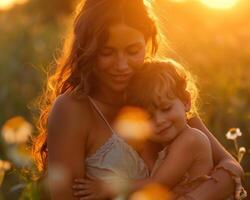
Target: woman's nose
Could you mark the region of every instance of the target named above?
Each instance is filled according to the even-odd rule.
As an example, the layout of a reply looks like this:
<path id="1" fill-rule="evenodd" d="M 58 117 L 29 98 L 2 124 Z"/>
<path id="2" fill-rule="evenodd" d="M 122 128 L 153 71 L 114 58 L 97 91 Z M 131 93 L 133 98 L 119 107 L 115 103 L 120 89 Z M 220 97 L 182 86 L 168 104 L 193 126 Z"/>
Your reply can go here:
<path id="1" fill-rule="evenodd" d="M 125 71 L 129 69 L 128 61 L 125 55 L 121 54 L 119 56 L 118 54 L 117 63 L 117 69 L 120 71 Z"/>

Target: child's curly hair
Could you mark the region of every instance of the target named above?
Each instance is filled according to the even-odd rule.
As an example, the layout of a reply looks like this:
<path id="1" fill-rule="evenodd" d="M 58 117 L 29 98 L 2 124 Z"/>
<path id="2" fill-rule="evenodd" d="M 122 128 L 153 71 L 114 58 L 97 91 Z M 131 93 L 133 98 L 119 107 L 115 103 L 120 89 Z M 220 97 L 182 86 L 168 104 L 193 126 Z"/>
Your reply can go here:
<path id="1" fill-rule="evenodd" d="M 136 72 L 131 81 L 128 87 L 127 94 L 128 101 L 131 105 L 145 108 L 150 112 L 154 110 L 157 103 L 161 98 L 165 98 L 172 99 L 177 97 L 182 101 L 188 100 L 190 97 L 191 103 L 191 108 L 186 117 L 190 118 L 198 114 L 197 109 L 197 104 L 198 90 L 196 86 L 195 82 L 190 72 L 181 65 L 175 61 L 170 59 L 166 59 L 164 60 L 152 60 L 144 64 L 141 69 Z"/>

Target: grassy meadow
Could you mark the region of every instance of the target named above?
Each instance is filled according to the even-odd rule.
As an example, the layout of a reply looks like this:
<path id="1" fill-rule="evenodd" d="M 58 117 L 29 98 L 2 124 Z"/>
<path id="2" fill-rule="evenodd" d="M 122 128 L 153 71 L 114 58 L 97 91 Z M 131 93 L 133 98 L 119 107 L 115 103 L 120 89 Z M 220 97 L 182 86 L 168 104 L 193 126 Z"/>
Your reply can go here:
<path id="1" fill-rule="evenodd" d="M 157 14 L 160 26 L 165 36 L 168 45 L 160 48 L 161 54 L 175 59 L 180 62 L 194 74 L 200 92 L 199 105 L 200 115 L 209 129 L 225 147 L 230 153 L 235 154 L 235 148 L 245 147 L 245 153 L 241 163 L 246 173 L 245 186 L 250 194 L 250 70 L 250 2 L 246 0 L 239 0 L 234 7 L 227 9 L 219 9 L 211 8 L 197 1 L 185 1 L 155 0 L 154 10 Z M 35 123 L 35 117 L 38 111 L 34 102 L 41 92 L 46 80 L 48 71 L 53 66 L 55 59 L 60 53 L 65 35 L 71 22 L 70 18 L 77 1 L 61 0 L 31 0 L 25 3 L 17 4 L 10 9 L 0 9 L 0 125 L 2 129 L 0 139 L 0 200 L 15 199 L 43 199 L 40 192 L 45 190 L 36 182 L 31 181 L 31 176 L 26 169 L 34 171 L 33 163 L 30 159 L 29 142 L 22 142 L 31 134 L 36 134 Z M 10 127 L 17 131 L 20 125 L 24 126 L 22 132 L 29 133 L 21 138 L 14 138 L 2 133 Z M 232 140 L 226 138 L 226 134 L 230 128 L 239 128 L 242 134 L 237 140 L 237 144 Z"/>

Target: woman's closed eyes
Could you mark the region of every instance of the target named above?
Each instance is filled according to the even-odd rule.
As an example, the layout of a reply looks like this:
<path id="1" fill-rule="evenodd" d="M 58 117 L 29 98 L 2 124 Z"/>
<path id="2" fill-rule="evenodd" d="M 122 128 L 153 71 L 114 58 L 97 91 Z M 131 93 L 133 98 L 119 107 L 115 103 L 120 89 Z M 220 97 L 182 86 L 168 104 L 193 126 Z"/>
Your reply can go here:
<path id="1" fill-rule="evenodd" d="M 113 54 L 114 53 L 114 49 L 113 49 L 109 47 L 104 47 L 106 48 L 102 48 L 99 52 L 100 55 L 103 56 L 109 56 Z"/>
<path id="2" fill-rule="evenodd" d="M 142 48 L 141 44 L 132 44 L 134 45 L 130 45 L 130 46 L 126 48 L 126 52 L 130 55 L 135 55 L 141 52 Z"/>
<path id="3" fill-rule="evenodd" d="M 134 43 L 136 44 L 129 45 L 129 46 L 125 48 L 125 53 L 132 56 L 140 53 L 143 48 L 143 46 L 139 43 Z M 117 50 L 113 49 L 115 48 L 109 47 L 103 47 L 101 50 L 100 48 L 99 55 L 104 56 L 110 56 L 114 54 L 115 53 L 117 53 Z"/>

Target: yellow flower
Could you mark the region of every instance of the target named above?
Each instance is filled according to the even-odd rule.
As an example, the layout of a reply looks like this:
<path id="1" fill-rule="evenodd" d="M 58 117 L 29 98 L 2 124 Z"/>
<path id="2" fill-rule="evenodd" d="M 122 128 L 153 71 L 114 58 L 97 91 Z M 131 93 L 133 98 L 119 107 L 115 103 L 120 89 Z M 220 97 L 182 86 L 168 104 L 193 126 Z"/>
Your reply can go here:
<path id="1" fill-rule="evenodd" d="M 226 138 L 229 140 L 234 140 L 238 137 L 242 136 L 242 134 L 239 128 L 231 128 L 226 134 Z"/>

